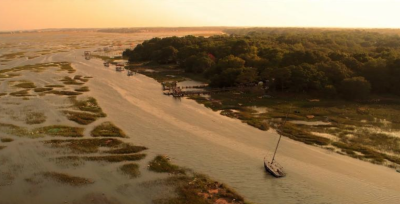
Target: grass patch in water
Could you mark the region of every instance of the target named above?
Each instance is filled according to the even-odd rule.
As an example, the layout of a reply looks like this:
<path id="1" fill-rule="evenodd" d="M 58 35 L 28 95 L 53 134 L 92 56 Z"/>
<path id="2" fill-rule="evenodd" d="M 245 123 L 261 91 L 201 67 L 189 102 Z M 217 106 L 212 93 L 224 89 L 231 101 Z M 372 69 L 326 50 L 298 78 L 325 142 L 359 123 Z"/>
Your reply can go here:
<path id="1" fill-rule="evenodd" d="M 29 82 L 22 82 L 24 83 L 20 83 L 16 85 L 14 85 L 14 87 L 23 88 L 29 89 L 31 88 L 35 88 L 37 87 L 33 84 L 35 83 Z"/>
<path id="2" fill-rule="evenodd" d="M 14 52 L 16 53 L 12 53 L 1 55 L 0 58 L 3 58 L 9 60 L 17 58 L 22 57 L 24 56 L 25 52 Z"/>
<path id="3" fill-rule="evenodd" d="M 80 157 L 83 159 L 87 161 L 102 161 L 115 163 L 116 162 L 133 161 L 137 161 L 142 159 L 147 155 L 143 154 L 135 154 L 133 155 L 120 155 L 102 156 L 94 156 Z"/>
<path id="4" fill-rule="evenodd" d="M 76 108 L 77 108 L 82 111 L 85 111 L 99 114 L 104 116 L 105 117 L 106 115 L 102 110 L 100 106 L 98 104 L 96 99 L 92 97 L 88 97 L 87 99 L 81 100 L 76 100 L 76 98 L 71 98 L 72 102 Z"/>
<path id="5" fill-rule="evenodd" d="M 97 126 L 92 130 L 91 135 L 94 137 L 119 137 L 123 138 L 127 137 L 125 133 L 119 128 L 112 123 L 110 122 L 105 122 Z"/>
<path id="6" fill-rule="evenodd" d="M 30 65 L 26 65 L 12 68 L 0 70 L 0 76 L 3 74 L 8 73 L 5 75 L 11 76 L 11 73 L 8 72 L 30 71 L 37 72 L 41 72 L 48 68 L 55 67 L 61 68 L 60 69 L 60 71 L 67 71 L 68 73 L 72 73 L 76 71 L 72 68 L 70 63 L 66 62 L 55 62 L 53 63 L 43 63 Z"/>
<path id="7" fill-rule="evenodd" d="M 50 87 L 45 87 L 43 88 L 36 88 L 35 87 L 34 92 L 44 92 L 51 91 L 54 89 Z"/>
<path id="8" fill-rule="evenodd" d="M 4 146 L 0 146 L 0 150 L 5 149 L 3 148 L 7 148 Z"/>
<path id="9" fill-rule="evenodd" d="M 6 93 L 0 93 L 0 97 L 5 96 L 8 94 Z"/>
<path id="10" fill-rule="evenodd" d="M 59 80 L 63 82 L 63 84 L 68 85 L 82 85 L 85 83 L 79 82 L 78 81 L 67 76 L 66 76 L 61 80 Z"/>
<path id="11" fill-rule="evenodd" d="M 95 183 L 92 180 L 85 178 L 74 176 L 69 175 L 69 174 L 54 172 L 44 172 L 46 173 L 41 173 L 42 176 L 48 179 L 50 179 L 56 181 L 60 183 L 67 184 L 73 186 L 82 186 L 91 184 Z"/>
<path id="12" fill-rule="evenodd" d="M 147 150 L 147 148 L 142 146 L 135 146 L 128 144 L 123 144 L 121 148 L 120 146 L 119 148 L 106 151 L 105 152 L 105 153 L 112 154 L 130 154 L 137 153 L 142 151 Z"/>
<path id="13" fill-rule="evenodd" d="M 42 134 L 44 134 L 52 136 L 72 137 L 83 137 L 83 128 L 73 127 L 58 125 L 55 125 L 51 126 L 37 128 L 32 131 Z"/>
<path id="14" fill-rule="evenodd" d="M 0 74 L 0 79 L 6 79 L 16 77 L 21 75 L 19 74 L 13 73 L 10 73 L 6 74 Z"/>
<path id="15" fill-rule="evenodd" d="M 0 123 L 0 132 L 17 136 L 24 137 L 34 137 L 32 138 L 43 136 L 36 132 L 30 131 L 27 130 L 27 129 L 14 125 L 10 124 Z"/>
<path id="16" fill-rule="evenodd" d="M 29 90 L 23 90 L 19 91 L 10 93 L 11 96 L 21 97 L 34 96 L 29 94 Z"/>
<path id="17" fill-rule="evenodd" d="M 131 178 L 136 178 L 140 175 L 139 166 L 138 164 L 126 164 L 122 166 L 118 169 L 122 172 L 127 175 Z"/>
<path id="18" fill-rule="evenodd" d="M 76 156 L 71 156 L 59 157 L 55 159 L 52 159 L 57 163 L 61 165 L 67 165 L 69 164 L 73 166 L 78 166 L 83 164 L 83 161 L 100 162 L 107 162 L 114 163 L 130 161 L 138 161 L 143 159 L 147 155 L 143 154 L 137 154 L 133 155 L 121 155 L 101 156 L 81 156 L 83 157 Z"/>
<path id="19" fill-rule="evenodd" d="M 181 168 L 180 167 L 170 163 L 168 158 L 166 156 L 158 155 L 149 163 L 149 170 L 155 172 L 162 173 L 181 174 L 185 174 L 185 171 Z"/>
<path id="20" fill-rule="evenodd" d="M 52 88 L 62 88 L 66 86 L 62 85 L 45 85 L 45 87 Z"/>
<path id="21" fill-rule="evenodd" d="M 26 118 L 25 120 L 26 124 L 40 124 L 45 122 L 47 118 L 45 114 L 40 112 L 29 112 L 31 113 L 27 113 Z"/>
<path id="22" fill-rule="evenodd" d="M 75 91 L 80 92 L 89 92 L 90 91 L 88 87 L 85 86 L 85 87 L 76 88 Z"/>
<path id="23" fill-rule="evenodd" d="M 174 197 L 165 198 L 153 200 L 154 204 L 217 204 L 250 204 L 244 200 L 245 199 L 232 189 L 221 183 L 213 180 L 206 176 L 205 175 L 193 173 L 192 177 L 184 175 L 174 176 L 167 179 L 165 181 L 168 186 L 174 186 L 175 188 L 176 196 Z"/>
<path id="24" fill-rule="evenodd" d="M 0 142 L 7 143 L 15 141 L 11 138 L 1 138 L 0 140 L 2 141 Z"/>
<path id="25" fill-rule="evenodd" d="M 44 143 L 49 145 L 53 148 L 66 148 L 70 150 L 74 153 L 80 154 L 97 153 L 99 152 L 99 148 L 101 147 L 106 148 L 115 148 L 120 147 L 118 146 L 124 143 L 119 140 L 115 139 L 70 139 L 68 140 L 49 140 L 44 142 Z"/>
<path id="26" fill-rule="evenodd" d="M 308 144 L 313 144 L 320 145 L 324 146 L 330 144 L 330 139 L 322 137 L 316 136 L 307 131 L 299 126 L 289 122 L 284 125 L 284 127 L 280 130 L 283 135 L 288 137 L 294 140 L 302 142 Z"/>
<path id="27" fill-rule="evenodd" d="M 83 94 L 79 92 L 67 91 L 61 91 L 53 90 L 48 93 L 51 93 L 56 95 L 60 95 L 73 96 L 79 95 Z"/>
<path id="28" fill-rule="evenodd" d="M 63 111 L 63 112 L 69 120 L 70 120 L 82 125 L 87 125 L 95 121 L 100 117 L 102 117 L 102 115 L 94 114 L 83 112 L 67 111 Z"/>
<path id="29" fill-rule="evenodd" d="M 89 80 L 89 78 L 82 77 L 81 75 L 76 75 L 75 77 L 74 75 L 74 80 L 78 80 L 82 82 L 88 82 Z"/>

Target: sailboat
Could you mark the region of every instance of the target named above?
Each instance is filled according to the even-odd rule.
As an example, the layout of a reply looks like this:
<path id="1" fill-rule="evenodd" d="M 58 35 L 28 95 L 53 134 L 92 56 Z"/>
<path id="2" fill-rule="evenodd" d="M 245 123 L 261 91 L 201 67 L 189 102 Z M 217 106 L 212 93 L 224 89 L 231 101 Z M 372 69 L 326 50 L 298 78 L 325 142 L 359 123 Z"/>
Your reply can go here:
<path id="1" fill-rule="evenodd" d="M 277 131 L 279 135 L 279 139 L 276 146 L 273 156 L 271 161 L 269 161 L 267 157 L 264 157 L 264 164 L 265 170 L 275 177 L 279 178 L 280 177 L 284 177 L 286 174 L 283 169 L 283 168 L 275 159 L 276 154 L 282 137 L 281 131 L 287 120 L 288 115 L 286 115 L 286 117 L 284 121 L 282 123 L 280 127 L 280 130 Z"/>

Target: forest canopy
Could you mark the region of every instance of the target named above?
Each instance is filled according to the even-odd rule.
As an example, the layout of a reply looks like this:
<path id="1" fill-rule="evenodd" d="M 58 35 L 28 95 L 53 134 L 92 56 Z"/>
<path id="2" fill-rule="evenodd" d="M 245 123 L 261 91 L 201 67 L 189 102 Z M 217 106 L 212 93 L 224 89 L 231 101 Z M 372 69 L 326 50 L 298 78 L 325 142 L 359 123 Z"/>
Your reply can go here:
<path id="1" fill-rule="evenodd" d="M 202 75 L 210 80 L 210 85 L 214 87 L 245 86 L 256 84 L 261 81 L 268 85 L 272 91 L 317 93 L 331 97 L 340 96 L 349 99 L 366 99 L 371 92 L 377 94 L 395 94 L 400 95 L 400 38 L 398 34 L 379 32 L 372 30 L 341 30 L 273 28 L 261 28 L 257 29 L 249 29 L 227 30 L 228 35 L 214 36 L 208 38 L 189 36 L 182 37 L 154 38 L 144 42 L 132 50 L 127 50 L 122 54 L 132 62 L 152 61 L 162 64 L 177 64 L 187 72 Z"/>

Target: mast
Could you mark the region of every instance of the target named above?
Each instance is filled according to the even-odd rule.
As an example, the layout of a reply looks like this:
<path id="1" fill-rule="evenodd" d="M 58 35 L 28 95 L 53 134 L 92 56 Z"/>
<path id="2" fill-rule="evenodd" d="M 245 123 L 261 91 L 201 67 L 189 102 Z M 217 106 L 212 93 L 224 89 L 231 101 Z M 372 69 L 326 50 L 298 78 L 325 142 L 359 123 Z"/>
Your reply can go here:
<path id="1" fill-rule="evenodd" d="M 276 146 L 276 148 L 274 152 L 273 158 L 272 159 L 271 164 L 273 163 L 278 149 L 282 136 L 281 132 L 279 130 L 278 132 L 279 136 L 280 136 Z M 286 115 L 285 119 L 282 123 L 280 127 L 280 129 L 281 131 L 283 127 L 287 121 L 288 115 L 290 111 L 291 108 L 290 108 L 288 113 Z"/>

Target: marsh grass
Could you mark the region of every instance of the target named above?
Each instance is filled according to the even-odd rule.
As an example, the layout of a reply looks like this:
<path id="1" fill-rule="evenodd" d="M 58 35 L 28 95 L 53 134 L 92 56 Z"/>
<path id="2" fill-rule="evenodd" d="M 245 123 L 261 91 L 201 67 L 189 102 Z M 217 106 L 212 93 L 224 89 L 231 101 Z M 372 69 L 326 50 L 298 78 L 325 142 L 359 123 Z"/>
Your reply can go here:
<path id="1" fill-rule="evenodd" d="M 5 149 L 3 148 L 7 148 L 4 146 L 0 146 L 0 150 Z"/>
<path id="2" fill-rule="evenodd" d="M 176 165 L 170 163 L 169 158 L 166 158 L 168 157 L 161 155 L 157 155 L 149 164 L 149 170 L 155 172 L 162 173 L 181 174 L 185 174 L 185 170 Z"/>
<path id="3" fill-rule="evenodd" d="M 176 196 L 174 197 L 164 198 L 153 200 L 153 203 L 158 204 L 187 204 L 189 200 L 191 204 L 226 204 L 230 203 L 241 204 L 248 204 L 243 197 L 233 190 L 224 184 L 213 180 L 206 176 L 201 174 L 192 173 L 192 175 L 178 175 L 167 178 L 164 182 L 167 186 L 172 186 L 175 188 Z"/>
<path id="4" fill-rule="evenodd" d="M 30 65 L 26 65 L 12 68 L 8 69 L 4 69 L 0 70 L 0 76 L 4 75 L 2 76 L 12 77 L 13 71 L 15 75 L 15 72 L 26 71 L 41 72 L 48 68 L 54 67 L 58 67 L 60 71 L 68 71 L 66 72 L 71 73 L 75 72 L 75 69 L 73 69 L 70 63 L 66 62 L 56 62 L 54 63 L 42 63 Z"/>
<path id="5" fill-rule="evenodd" d="M 85 86 L 85 87 L 76 88 L 75 91 L 80 92 L 89 92 L 90 91 L 88 87 Z"/>
<path id="6" fill-rule="evenodd" d="M 45 144 L 49 145 L 53 148 L 66 148 L 70 150 L 74 153 L 80 154 L 97 153 L 99 152 L 99 148 L 102 147 L 111 148 L 115 148 L 120 147 L 118 146 L 124 143 L 119 140 L 115 139 L 70 139 L 68 140 L 54 140 L 44 141 Z"/>
<path id="7" fill-rule="evenodd" d="M 83 128 L 73 127 L 58 125 L 54 125 L 52 126 L 48 126 L 34 129 L 33 131 L 38 133 L 40 134 L 44 134 L 52 136 L 72 137 L 83 137 Z"/>
<path id="8" fill-rule="evenodd" d="M 95 114 L 83 112 L 67 111 L 63 111 L 63 112 L 69 120 L 70 120 L 82 125 L 86 125 L 90 124 L 95 121 L 100 117 L 102 117 L 102 115 Z"/>
<path id="9" fill-rule="evenodd" d="M 57 95 L 61 95 L 72 96 L 80 95 L 83 93 L 79 92 L 69 91 L 63 91 L 54 90 L 47 92 L 50 93 Z"/>
<path id="10" fill-rule="evenodd" d="M 9 60 L 17 58 L 22 57 L 24 56 L 25 52 L 14 52 L 16 53 L 12 53 L 1 55 L 0 58 L 3 58 Z"/>
<path id="11" fill-rule="evenodd" d="M 121 146 L 115 149 L 110 149 L 112 150 L 105 151 L 105 153 L 112 154 L 129 154 L 138 153 L 142 151 L 147 150 L 147 148 L 142 146 L 135 146 L 128 144 L 122 144 Z"/>
<path id="12" fill-rule="evenodd" d="M 13 73 L 10 73 L 6 74 L 0 74 L 0 79 L 6 79 L 16 77 L 21 75 L 19 74 Z"/>
<path id="13" fill-rule="evenodd" d="M 40 124 L 45 122 L 47 118 L 45 114 L 40 112 L 30 112 L 26 114 L 26 118 L 25 120 L 26 124 Z"/>
<path id="14" fill-rule="evenodd" d="M 28 89 L 32 88 L 36 88 L 36 87 L 33 82 L 24 82 L 20 83 L 16 85 L 13 86 L 15 87 Z"/>
<path id="15" fill-rule="evenodd" d="M 82 186 L 92 184 L 95 182 L 89 179 L 70 175 L 69 174 L 54 172 L 46 172 L 41 174 L 44 177 L 48 179 L 51 179 L 60 183 L 67 184 L 73 186 Z"/>
<path id="16" fill-rule="evenodd" d="M 41 135 L 35 132 L 29 131 L 26 129 L 22 127 L 21 127 L 11 124 L 0 123 L 0 132 L 9 134 L 22 137 L 40 137 Z"/>
<path id="17" fill-rule="evenodd" d="M 312 144 L 324 146 L 330 144 L 330 139 L 322 137 L 316 136 L 305 130 L 305 129 L 298 125 L 293 124 L 289 122 L 284 125 L 280 131 L 282 134 L 294 140 L 302 142 L 308 144 Z"/>
<path id="18" fill-rule="evenodd" d="M 82 85 L 85 83 L 79 82 L 78 81 L 67 76 L 64 77 L 64 78 L 59 81 L 63 82 L 63 84 L 68 85 Z"/>
<path id="19" fill-rule="evenodd" d="M 84 161 L 99 162 L 107 162 L 114 163 L 132 161 L 138 161 L 143 159 L 147 155 L 143 154 L 135 154 L 133 155 L 120 155 L 100 156 L 68 156 L 60 157 L 53 159 L 55 162 L 61 165 L 66 165 L 79 166 L 85 163 L 82 162 Z"/>
<path id="20" fill-rule="evenodd" d="M 114 163 L 117 162 L 131 161 L 135 161 L 142 160 L 147 155 L 143 154 L 134 154 L 132 155 L 119 155 L 101 156 L 92 156 L 80 157 L 83 159 L 87 161 L 102 161 Z"/>
<path id="21" fill-rule="evenodd" d="M 81 75 L 76 75 L 75 77 L 74 75 L 74 80 L 78 80 L 82 82 L 88 82 L 89 80 L 89 78 L 84 77 Z"/>
<path id="22" fill-rule="evenodd" d="M 54 89 L 50 87 L 46 87 L 44 88 L 36 88 L 35 87 L 34 92 L 44 92 L 51 91 Z"/>
<path id="23" fill-rule="evenodd" d="M 139 169 L 139 165 L 137 164 L 126 164 L 122 166 L 119 169 L 121 172 L 127 175 L 131 178 L 135 178 L 139 177 L 140 173 Z"/>
<path id="24" fill-rule="evenodd" d="M 52 88 L 62 88 L 66 86 L 62 85 L 45 85 L 45 87 Z"/>
<path id="25" fill-rule="evenodd" d="M 8 94 L 6 93 L 0 93 L 0 97 L 5 96 Z"/>
<path id="26" fill-rule="evenodd" d="M 96 99 L 92 97 L 88 97 L 87 99 L 81 100 L 76 100 L 76 98 L 71 98 L 71 100 L 75 107 L 80 110 L 94 113 L 101 115 L 105 117 L 106 115 L 98 104 Z"/>
<path id="27" fill-rule="evenodd" d="M 34 96 L 29 94 L 29 90 L 20 90 L 22 91 L 18 91 L 10 93 L 9 95 L 17 97 L 21 97 Z"/>
<path id="28" fill-rule="evenodd" d="M 15 141 L 11 138 L 1 138 L 0 141 L 4 143 L 7 143 Z"/>
<path id="29" fill-rule="evenodd" d="M 97 126 L 92 130 L 91 135 L 94 137 L 119 137 L 123 138 L 127 137 L 125 133 L 119 128 L 112 123 L 110 122 L 105 122 Z"/>

